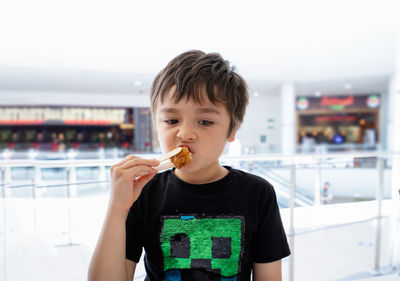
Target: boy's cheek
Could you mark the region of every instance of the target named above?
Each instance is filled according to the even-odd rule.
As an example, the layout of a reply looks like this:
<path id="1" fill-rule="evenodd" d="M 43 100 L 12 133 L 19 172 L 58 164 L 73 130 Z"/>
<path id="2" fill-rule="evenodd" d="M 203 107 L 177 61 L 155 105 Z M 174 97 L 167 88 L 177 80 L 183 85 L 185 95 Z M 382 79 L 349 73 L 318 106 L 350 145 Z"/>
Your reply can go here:
<path id="1" fill-rule="evenodd" d="M 166 151 L 166 150 L 169 146 L 173 146 L 174 145 L 169 143 L 173 143 L 173 140 L 167 136 L 163 134 L 158 134 L 158 141 L 161 148 L 165 153 Z"/>

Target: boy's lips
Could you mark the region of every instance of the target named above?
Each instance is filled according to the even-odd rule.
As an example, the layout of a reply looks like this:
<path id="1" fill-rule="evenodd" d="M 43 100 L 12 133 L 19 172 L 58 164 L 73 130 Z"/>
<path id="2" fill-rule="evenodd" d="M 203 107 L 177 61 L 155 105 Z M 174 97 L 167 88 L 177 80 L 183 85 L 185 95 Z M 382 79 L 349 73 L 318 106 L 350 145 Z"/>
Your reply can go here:
<path id="1" fill-rule="evenodd" d="M 191 146 L 190 146 L 186 144 L 182 144 L 178 146 L 181 147 L 186 147 L 189 151 L 189 152 L 193 154 L 194 152 Z"/>

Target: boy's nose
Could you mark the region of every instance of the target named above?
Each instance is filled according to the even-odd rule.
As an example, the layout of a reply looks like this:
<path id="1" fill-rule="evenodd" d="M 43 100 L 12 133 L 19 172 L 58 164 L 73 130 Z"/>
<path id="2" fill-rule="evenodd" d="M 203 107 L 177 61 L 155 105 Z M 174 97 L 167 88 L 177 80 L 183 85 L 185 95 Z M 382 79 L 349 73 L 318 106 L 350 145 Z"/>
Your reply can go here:
<path id="1" fill-rule="evenodd" d="M 178 137 L 184 140 L 193 140 L 197 138 L 197 136 L 194 130 L 189 126 L 181 126 L 178 131 L 177 136 Z"/>

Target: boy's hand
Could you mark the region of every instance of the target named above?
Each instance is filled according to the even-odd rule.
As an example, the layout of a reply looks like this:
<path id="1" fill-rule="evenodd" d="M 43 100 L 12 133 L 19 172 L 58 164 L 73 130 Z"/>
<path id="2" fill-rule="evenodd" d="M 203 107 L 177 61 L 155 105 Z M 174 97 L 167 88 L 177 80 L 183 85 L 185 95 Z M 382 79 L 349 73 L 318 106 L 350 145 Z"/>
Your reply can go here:
<path id="1" fill-rule="evenodd" d="M 110 207 L 113 210 L 127 214 L 132 205 L 138 198 L 145 184 L 151 180 L 156 175 L 157 171 L 152 168 L 160 164 L 158 160 L 154 159 L 144 159 L 136 156 L 130 155 L 120 162 L 111 167 L 111 184 Z"/>

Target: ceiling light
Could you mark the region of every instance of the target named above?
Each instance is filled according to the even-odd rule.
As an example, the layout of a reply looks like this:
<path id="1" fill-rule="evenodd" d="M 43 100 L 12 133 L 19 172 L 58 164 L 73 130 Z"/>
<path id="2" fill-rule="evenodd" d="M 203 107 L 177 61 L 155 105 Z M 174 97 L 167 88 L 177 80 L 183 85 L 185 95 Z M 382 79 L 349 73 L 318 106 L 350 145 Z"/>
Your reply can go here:
<path id="1" fill-rule="evenodd" d="M 320 91 L 316 91 L 315 94 L 316 97 L 320 97 L 321 96 L 321 92 Z"/>
<path id="2" fill-rule="evenodd" d="M 352 85 L 348 83 L 344 85 L 344 89 L 349 90 L 352 88 Z"/>
<path id="3" fill-rule="evenodd" d="M 254 97 L 258 97 L 259 95 L 259 93 L 258 92 L 254 92 L 253 96 L 254 94 Z"/>
<path id="4" fill-rule="evenodd" d="M 142 82 L 138 80 L 136 80 L 135 82 L 134 80 L 134 85 L 137 86 L 141 86 L 142 84 Z"/>

